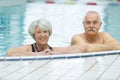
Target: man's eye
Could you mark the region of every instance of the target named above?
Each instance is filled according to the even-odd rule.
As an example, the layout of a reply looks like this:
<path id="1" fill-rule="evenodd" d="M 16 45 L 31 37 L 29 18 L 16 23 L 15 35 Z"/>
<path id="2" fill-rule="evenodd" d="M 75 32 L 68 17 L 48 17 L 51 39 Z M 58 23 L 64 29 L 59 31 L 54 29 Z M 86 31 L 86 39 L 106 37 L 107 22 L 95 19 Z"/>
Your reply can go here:
<path id="1" fill-rule="evenodd" d="M 93 23 L 93 24 L 97 24 L 97 21 L 96 21 L 94 22 Z"/>
<path id="2" fill-rule="evenodd" d="M 88 22 L 85 23 L 90 24 L 89 20 Z"/>

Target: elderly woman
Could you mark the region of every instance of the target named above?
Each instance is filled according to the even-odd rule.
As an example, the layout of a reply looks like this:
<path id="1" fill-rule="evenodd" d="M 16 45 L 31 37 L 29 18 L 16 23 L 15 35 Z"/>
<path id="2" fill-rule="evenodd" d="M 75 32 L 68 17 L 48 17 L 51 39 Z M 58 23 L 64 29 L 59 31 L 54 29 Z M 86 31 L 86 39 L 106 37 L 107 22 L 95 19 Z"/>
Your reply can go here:
<path id="1" fill-rule="evenodd" d="M 20 47 L 12 48 L 7 52 L 7 56 L 30 56 L 43 55 L 41 54 L 48 55 L 54 54 L 58 53 L 56 54 L 69 53 L 76 53 L 76 52 L 78 53 L 83 51 L 83 47 L 79 46 L 75 46 L 61 47 L 51 47 L 48 43 L 49 38 L 52 33 L 52 29 L 51 25 L 49 21 L 45 19 L 38 19 L 40 20 L 33 21 L 29 27 L 28 30 L 29 33 L 36 42 L 32 44 L 26 45 Z"/>
<path id="2" fill-rule="evenodd" d="M 28 31 L 29 33 L 36 42 L 32 44 L 26 45 L 20 47 L 12 48 L 7 52 L 7 56 L 29 56 L 40 55 L 40 54 L 45 52 L 41 52 L 47 49 L 53 50 L 52 49 L 52 47 L 47 44 L 48 41 L 51 34 L 52 34 L 52 30 L 51 25 L 49 21 L 45 19 L 38 19 L 40 20 L 33 21 L 30 25 L 28 29 Z"/>

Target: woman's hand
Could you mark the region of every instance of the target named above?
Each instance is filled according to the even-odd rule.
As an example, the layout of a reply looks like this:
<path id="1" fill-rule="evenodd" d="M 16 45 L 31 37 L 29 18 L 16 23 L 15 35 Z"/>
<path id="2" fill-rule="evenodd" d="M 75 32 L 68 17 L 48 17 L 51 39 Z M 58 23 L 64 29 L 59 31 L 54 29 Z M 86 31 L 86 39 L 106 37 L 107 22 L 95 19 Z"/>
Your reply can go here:
<path id="1" fill-rule="evenodd" d="M 50 49 L 45 49 L 44 51 L 38 52 L 37 52 L 36 56 L 45 55 L 52 55 L 52 50 Z"/>

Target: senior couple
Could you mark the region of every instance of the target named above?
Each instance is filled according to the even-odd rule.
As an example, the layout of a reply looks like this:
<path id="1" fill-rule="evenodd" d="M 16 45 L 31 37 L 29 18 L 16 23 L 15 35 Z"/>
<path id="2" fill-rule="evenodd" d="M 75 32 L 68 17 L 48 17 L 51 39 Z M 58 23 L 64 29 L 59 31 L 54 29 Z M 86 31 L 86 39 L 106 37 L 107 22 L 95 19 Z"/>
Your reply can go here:
<path id="1" fill-rule="evenodd" d="M 100 30 L 102 23 L 99 14 L 95 11 L 88 11 L 85 16 L 83 22 L 85 32 L 81 34 L 76 34 L 72 37 L 71 41 L 71 45 L 70 46 L 62 47 L 53 47 L 48 44 L 48 42 L 49 38 L 52 33 L 52 28 L 51 24 L 48 20 L 44 19 L 40 19 L 32 22 L 29 27 L 28 30 L 28 31 L 31 36 L 36 42 L 32 44 L 26 45 L 19 47 L 9 49 L 6 55 L 9 56 L 30 56 L 45 55 L 62 54 L 78 53 L 85 52 L 105 51 L 110 50 L 118 50 L 120 49 L 120 45 L 118 41 L 116 40 L 110 35 L 106 32 L 99 32 L 99 28 Z"/>

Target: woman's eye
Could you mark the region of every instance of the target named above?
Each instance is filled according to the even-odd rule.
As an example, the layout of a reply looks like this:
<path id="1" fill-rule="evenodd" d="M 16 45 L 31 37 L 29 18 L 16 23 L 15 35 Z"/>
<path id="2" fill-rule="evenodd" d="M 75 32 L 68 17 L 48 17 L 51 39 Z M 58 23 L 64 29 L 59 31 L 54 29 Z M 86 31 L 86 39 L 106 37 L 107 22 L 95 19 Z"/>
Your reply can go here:
<path id="1" fill-rule="evenodd" d="M 40 33 L 42 32 L 38 32 L 36 33 Z"/>
<path id="2" fill-rule="evenodd" d="M 44 33 L 47 33 L 47 31 L 44 31 Z"/>

